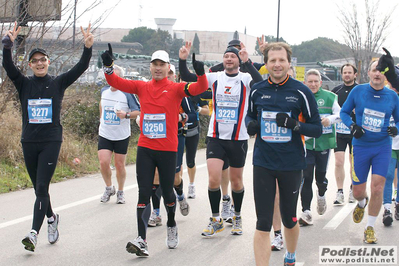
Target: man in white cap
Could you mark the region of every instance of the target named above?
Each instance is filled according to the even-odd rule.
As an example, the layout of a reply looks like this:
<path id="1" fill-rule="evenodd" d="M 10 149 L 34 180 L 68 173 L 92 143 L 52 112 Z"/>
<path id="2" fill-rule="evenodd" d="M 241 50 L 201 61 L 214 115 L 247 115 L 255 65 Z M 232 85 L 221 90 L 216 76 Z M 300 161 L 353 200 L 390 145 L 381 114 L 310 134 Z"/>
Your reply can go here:
<path id="1" fill-rule="evenodd" d="M 112 48 L 109 43 L 109 49 L 102 54 L 105 76 L 108 83 L 113 87 L 125 92 L 137 94 L 141 104 L 140 126 L 141 132 L 138 143 L 136 166 L 136 172 L 139 194 L 137 208 L 138 237 L 131 242 L 127 243 L 126 250 L 139 256 L 149 256 L 146 238 L 147 225 L 151 212 L 150 199 L 155 171 L 156 167 L 159 172 L 160 184 L 167 214 L 167 246 L 172 249 L 176 248 L 179 242 L 177 228 L 175 219 L 176 199 L 173 189 L 175 176 L 176 156 L 178 141 L 178 132 L 177 125 L 179 117 L 179 109 L 182 99 L 187 96 L 198 95 L 208 88 L 207 80 L 202 62 L 195 61 L 195 56 L 193 56 L 194 68 L 198 76 L 198 83 L 176 83 L 166 79 L 170 68 L 169 54 L 162 50 L 154 52 L 151 59 L 150 68 L 152 79 L 148 82 L 123 79 L 114 74 Z"/>

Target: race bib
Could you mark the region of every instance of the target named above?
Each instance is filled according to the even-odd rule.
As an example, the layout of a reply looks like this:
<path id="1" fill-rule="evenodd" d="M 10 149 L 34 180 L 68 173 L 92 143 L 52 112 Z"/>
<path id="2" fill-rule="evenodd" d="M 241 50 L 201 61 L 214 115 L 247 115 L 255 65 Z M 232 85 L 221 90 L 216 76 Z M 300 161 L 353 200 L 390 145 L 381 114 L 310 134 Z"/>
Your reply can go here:
<path id="1" fill-rule="evenodd" d="M 107 125 L 120 125 L 120 118 L 116 116 L 115 107 L 111 106 L 105 106 L 104 109 L 104 123 Z"/>
<path id="2" fill-rule="evenodd" d="M 216 121 L 219 123 L 226 123 L 237 124 L 238 118 L 238 106 L 239 106 L 238 102 L 226 101 L 219 101 L 218 103 L 217 101 L 216 112 Z"/>
<path id="3" fill-rule="evenodd" d="M 362 119 L 362 127 L 367 130 L 373 132 L 381 132 L 381 130 L 384 124 L 385 113 L 366 108 L 365 107 Z"/>
<path id="4" fill-rule="evenodd" d="M 332 126 L 334 125 L 330 124 L 329 126 L 323 126 L 323 129 L 322 134 L 327 134 L 332 133 L 333 130 Z M 328 116 L 331 114 L 320 114 L 320 117 L 323 118 Z"/>
<path id="5" fill-rule="evenodd" d="M 341 134 L 345 134 L 349 135 L 351 133 L 349 128 L 341 121 L 342 122 L 337 123 L 336 126 L 336 132 Z"/>
<path id="6" fill-rule="evenodd" d="M 43 124 L 52 123 L 52 99 L 28 99 L 28 111 L 29 123 L 34 124 Z"/>
<path id="7" fill-rule="evenodd" d="M 276 143 L 285 143 L 290 141 L 292 137 L 292 131 L 293 130 L 282 127 L 278 127 L 276 121 L 276 116 L 278 112 L 266 111 L 262 111 L 261 122 L 261 137 L 265 142 Z M 291 116 L 290 112 L 288 114 Z"/>
<path id="8" fill-rule="evenodd" d="M 151 139 L 164 138 L 166 138 L 166 115 L 164 114 L 144 114 L 142 130 L 143 134 L 147 137 Z"/>

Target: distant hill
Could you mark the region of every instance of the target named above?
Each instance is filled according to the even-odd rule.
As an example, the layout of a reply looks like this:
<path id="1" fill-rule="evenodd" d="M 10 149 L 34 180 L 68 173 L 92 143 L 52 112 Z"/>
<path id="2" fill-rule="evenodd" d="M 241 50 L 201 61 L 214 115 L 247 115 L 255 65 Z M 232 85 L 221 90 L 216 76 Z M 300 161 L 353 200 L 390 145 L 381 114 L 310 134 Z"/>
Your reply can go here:
<path id="1" fill-rule="evenodd" d="M 340 43 L 331 39 L 323 37 L 318 38 L 313 40 L 303 42 L 299 45 L 292 45 L 293 56 L 297 58 L 297 63 L 310 62 L 320 62 L 348 57 L 352 57 L 350 48 L 346 45 Z"/>

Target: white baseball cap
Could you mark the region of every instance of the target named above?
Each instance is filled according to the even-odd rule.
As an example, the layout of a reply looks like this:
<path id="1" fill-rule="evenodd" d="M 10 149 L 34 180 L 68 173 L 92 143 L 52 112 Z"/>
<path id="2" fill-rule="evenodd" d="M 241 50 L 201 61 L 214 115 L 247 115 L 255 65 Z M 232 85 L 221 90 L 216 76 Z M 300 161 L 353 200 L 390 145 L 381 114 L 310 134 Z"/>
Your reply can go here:
<path id="1" fill-rule="evenodd" d="M 170 71 L 171 71 L 175 74 L 176 74 L 176 70 L 174 65 L 172 64 L 170 64 Z"/>
<path id="2" fill-rule="evenodd" d="M 167 52 L 163 50 L 160 50 L 156 51 L 152 54 L 151 61 L 152 62 L 157 59 L 167 63 L 170 63 L 169 58 L 169 56 Z"/>

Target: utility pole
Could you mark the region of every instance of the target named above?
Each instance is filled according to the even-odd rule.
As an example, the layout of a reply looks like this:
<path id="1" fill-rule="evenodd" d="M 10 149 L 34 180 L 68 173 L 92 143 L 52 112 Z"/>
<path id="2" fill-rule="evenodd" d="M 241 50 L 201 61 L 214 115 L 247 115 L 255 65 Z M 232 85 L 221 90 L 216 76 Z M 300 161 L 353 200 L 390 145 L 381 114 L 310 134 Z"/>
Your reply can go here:
<path id="1" fill-rule="evenodd" d="M 74 13 L 73 28 L 73 50 L 75 47 L 75 36 L 76 32 L 75 34 L 76 30 L 76 12 L 77 0 L 75 0 L 74 7 Z"/>
<path id="2" fill-rule="evenodd" d="M 279 28 L 280 14 L 280 0 L 278 0 L 278 13 L 277 28 L 277 42 L 279 42 Z"/>

